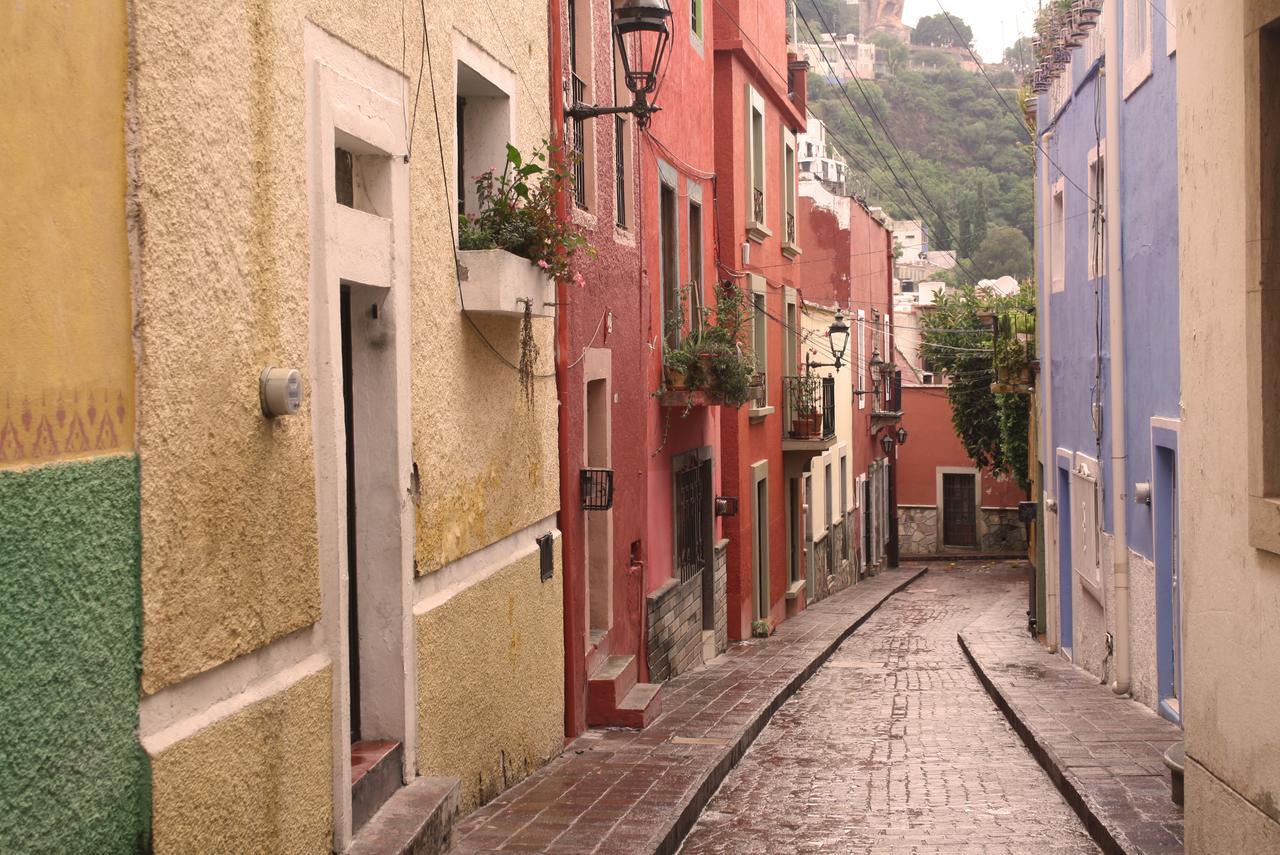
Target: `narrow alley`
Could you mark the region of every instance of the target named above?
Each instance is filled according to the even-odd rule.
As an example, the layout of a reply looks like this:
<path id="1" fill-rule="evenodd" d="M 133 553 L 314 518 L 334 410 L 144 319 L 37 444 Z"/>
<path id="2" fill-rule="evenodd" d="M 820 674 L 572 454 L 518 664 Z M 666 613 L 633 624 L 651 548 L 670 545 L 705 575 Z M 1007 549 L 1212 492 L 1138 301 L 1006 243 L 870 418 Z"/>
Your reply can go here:
<path id="1" fill-rule="evenodd" d="M 1079 821 L 979 684 L 955 637 L 1020 580 L 1018 571 L 1005 564 L 934 570 L 891 599 L 842 645 L 824 667 L 781 709 L 721 787 L 686 840 L 682 853 L 824 852 L 929 855 L 936 853 L 1081 853 L 1098 851 Z"/>

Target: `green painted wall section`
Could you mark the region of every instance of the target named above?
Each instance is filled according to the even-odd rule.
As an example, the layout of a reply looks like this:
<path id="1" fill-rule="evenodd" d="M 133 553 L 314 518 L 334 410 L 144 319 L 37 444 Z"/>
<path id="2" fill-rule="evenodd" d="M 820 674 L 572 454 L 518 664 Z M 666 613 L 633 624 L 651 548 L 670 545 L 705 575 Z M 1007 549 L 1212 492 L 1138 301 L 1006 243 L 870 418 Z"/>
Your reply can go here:
<path id="1" fill-rule="evenodd" d="M 5 852 L 68 852 L 119 853 L 144 851 L 149 844 L 149 775 L 146 756 L 137 739 L 141 637 L 138 459 L 130 454 L 0 473 L 0 848 Z"/>

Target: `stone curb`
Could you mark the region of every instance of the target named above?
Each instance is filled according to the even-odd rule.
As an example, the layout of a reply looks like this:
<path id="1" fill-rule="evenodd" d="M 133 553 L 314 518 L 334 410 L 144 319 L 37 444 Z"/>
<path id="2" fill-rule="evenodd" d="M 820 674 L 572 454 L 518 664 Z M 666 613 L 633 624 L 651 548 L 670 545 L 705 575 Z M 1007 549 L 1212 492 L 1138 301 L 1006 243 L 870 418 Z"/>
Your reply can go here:
<path id="1" fill-rule="evenodd" d="M 708 772 L 702 782 L 687 795 L 683 809 L 667 831 L 652 847 L 653 855 L 674 855 L 717 790 L 781 706 L 801 688 L 850 636 L 889 600 L 929 572 L 929 568 L 925 567 L 906 578 L 872 605 L 843 630 L 804 668 L 791 679 L 752 720 L 740 735 L 735 743 L 726 749 Z"/>
<path id="2" fill-rule="evenodd" d="M 1116 829 L 1109 825 L 1094 809 L 1084 794 L 1078 778 L 1067 769 L 1050 745 L 1027 722 L 1023 713 L 1000 691 L 970 648 L 970 644 L 962 632 L 957 634 L 958 643 L 980 682 L 1034 757 L 1081 820 L 1092 838 L 1107 855 L 1131 855 L 1119 841 Z"/>

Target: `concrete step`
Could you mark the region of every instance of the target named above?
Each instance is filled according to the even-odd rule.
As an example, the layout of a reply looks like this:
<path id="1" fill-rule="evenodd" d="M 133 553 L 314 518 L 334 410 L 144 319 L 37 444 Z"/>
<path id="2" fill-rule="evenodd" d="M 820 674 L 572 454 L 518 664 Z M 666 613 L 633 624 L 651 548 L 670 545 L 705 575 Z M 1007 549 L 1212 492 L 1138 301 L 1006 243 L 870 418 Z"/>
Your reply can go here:
<path id="1" fill-rule="evenodd" d="M 396 791 L 357 834 L 347 855 L 437 855 L 451 849 L 459 804 L 460 783 L 457 779 L 421 777 Z"/>
<path id="2" fill-rule="evenodd" d="M 715 636 L 714 630 L 704 630 L 702 633 L 702 654 L 704 663 L 710 662 L 717 656 Z"/>
<path id="3" fill-rule="evenodd" d="M 403 784 L 403 749 L 399 742 L 391 741 L 370 741 L 355 742 L 352 746 L 352 828 L 357 832 L 387 801 Z"/>
<path id="4" fill-rule="evenodd" d="M 614 655 L 609 657 L 592 673 L 588 683 L 587 714 L 588 724 L 592 726 L 608 726 L 608 720 L 617 709 L 636 684 L 638 676 L 638 664 L 635 656 Z"/>
<path id="5" fill-rule="evenodd" d="M 659 716 L 661 709 L 661 684 L 638 683 L 630 691 L 615 712 L 612 721 L 608 722 L 609 726 L 643 729 Z"/>

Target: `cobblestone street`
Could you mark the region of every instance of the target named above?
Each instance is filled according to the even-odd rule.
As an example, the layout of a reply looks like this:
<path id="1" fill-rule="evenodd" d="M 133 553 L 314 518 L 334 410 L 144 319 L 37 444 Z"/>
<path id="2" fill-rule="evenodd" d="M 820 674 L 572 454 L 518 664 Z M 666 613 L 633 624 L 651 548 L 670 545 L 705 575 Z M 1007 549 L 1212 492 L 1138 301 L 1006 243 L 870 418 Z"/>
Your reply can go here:
<path id="1" fill-rule="evenodd" d="M 777 714 L 719 790 L 684 843 L 683 853 L 865 852 L 880 855 L 959 855 L 963 853 L 1085 853 L 1098 851 L 1079 821 L 979 684 L 957 643 L 957 633 L 995 603 L 1020 577 L 1006 565 L 988 568 L 936 569 L 884 605 Z"/>

